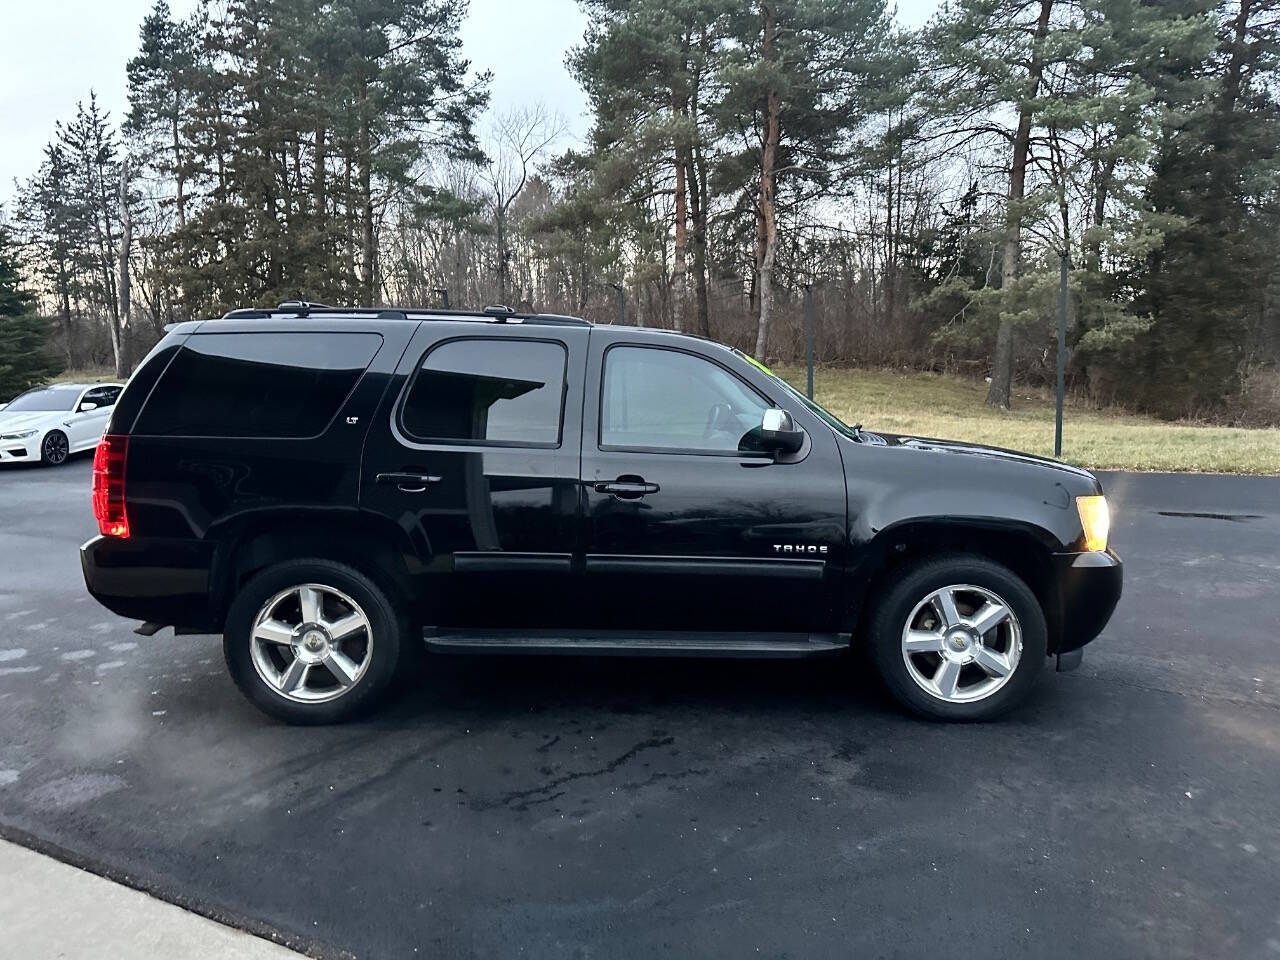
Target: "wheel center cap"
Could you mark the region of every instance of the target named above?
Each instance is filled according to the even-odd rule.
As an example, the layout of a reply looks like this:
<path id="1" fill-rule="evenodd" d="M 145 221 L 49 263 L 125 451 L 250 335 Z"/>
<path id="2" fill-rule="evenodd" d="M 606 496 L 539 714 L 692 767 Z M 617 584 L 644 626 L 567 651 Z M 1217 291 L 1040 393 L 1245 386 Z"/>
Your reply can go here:
<path id="1" fill-rule="evenodd" d="M 972 633 L 966 628 L 958 628 L 947 633 L 944 643 L 944 654 L 947 658 L 963 662 L 971 658 L 975 639 Z"/>
<path id="2" fill-rule="evenodd" d="M 304 631 L 295 641 L 295 651 L 297 656 L 305 662 L 315 662 L 323 659 L 328 654 L 329 641 L 327 635 L 319 629 L 311 628 Z"/>

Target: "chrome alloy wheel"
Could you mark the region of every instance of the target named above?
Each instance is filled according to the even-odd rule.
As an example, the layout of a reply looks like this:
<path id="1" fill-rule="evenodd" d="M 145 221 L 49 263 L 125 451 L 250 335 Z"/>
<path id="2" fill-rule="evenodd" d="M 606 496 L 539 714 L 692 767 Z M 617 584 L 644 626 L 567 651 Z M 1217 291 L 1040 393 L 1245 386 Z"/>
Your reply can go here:
<path id="1" fill-rule="evenodd" d="M 901 647 L 908 674 L 918 686 L 933 697 L 952 703 L 974 702 L 989 697 L 1005 686 L 1018 666 L 1022 652 L 1021 626 L 1013 609 L 992 591 L 974 585 L 957 583 L 931 592 L 914 607 L 902 631 Z"/>
<path id="2" fill-rule="evenodd" d="M 367 615 L 352 598 L 330 586 L 310 583 L 283 589 L 264 604 L 255 618 L 250 641 L 253 664 L 260 678 L 280 695 L 297 702 L 314 703 L 333 701 L 350 690 L 364 675 L 371 661 L 374 638 Z"/>

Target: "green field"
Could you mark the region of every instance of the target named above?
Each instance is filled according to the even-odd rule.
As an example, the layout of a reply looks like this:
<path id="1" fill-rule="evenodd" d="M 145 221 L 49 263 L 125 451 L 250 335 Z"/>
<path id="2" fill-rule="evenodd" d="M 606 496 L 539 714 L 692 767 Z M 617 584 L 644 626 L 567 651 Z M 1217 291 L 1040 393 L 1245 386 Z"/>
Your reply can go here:
<path id="1" fill-rule="evenodd" d="M 821 368 L 815 374 L 815 398 L 843 420 L 886 432 L 984 443 L 1047 456 L 1053 453 L 1054 407 L 1051 395 L 1015 386 L 1012 412 L 1001 412 L 985 406 L 986 385 L 979 381 L 927 373 Z M 1087 468 L 1106 469 L 1280 474 L 1280 429 L 1247 429 L 1162 421 L 1136 415 L 1095 409 L 1069 399 L 1064 414 L 1063 460 Z M 805 368 L 786 364 L 777 371 L 803 391 Z"/>

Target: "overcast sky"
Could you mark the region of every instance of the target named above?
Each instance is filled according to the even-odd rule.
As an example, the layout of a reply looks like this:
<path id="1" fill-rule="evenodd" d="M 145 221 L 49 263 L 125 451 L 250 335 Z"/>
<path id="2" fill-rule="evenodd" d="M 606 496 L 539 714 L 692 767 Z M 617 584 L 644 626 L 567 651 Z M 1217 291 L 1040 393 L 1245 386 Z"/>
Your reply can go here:
<path id="1" fill-rule="evenodd" d="M 0 0 L 0 16 L 5 24 L 7 40 L 0 61 L 0 200 L 7 208 L 13 195 L 13 181 L 31 176 L 40 163 L 42 150 L 53 134 L 55 121 L 71 118 L 77 101 L 86 98 L 92 88 L 117 122 L 126 108 L 125 63 L 137 50 L 138 28 L 155 0 Z M 564 116 L 572 136 L 581 136 L 588 126 L 585 99 L 564 66 L 564 53 L 582 37 L 585 19 L 575 0 L 471 0 L 469 17 L 463 31 L 464 51 L 475 69 L 493 71 L 492 108 L 499 111 L 540 102 Z M 922 23 L 937 5 L 937 0 L 898 0 L 899 17 L 906 23 Z M 175 16 L 184 16 L 196 6 L 195 0 L 169 0 Z"/>

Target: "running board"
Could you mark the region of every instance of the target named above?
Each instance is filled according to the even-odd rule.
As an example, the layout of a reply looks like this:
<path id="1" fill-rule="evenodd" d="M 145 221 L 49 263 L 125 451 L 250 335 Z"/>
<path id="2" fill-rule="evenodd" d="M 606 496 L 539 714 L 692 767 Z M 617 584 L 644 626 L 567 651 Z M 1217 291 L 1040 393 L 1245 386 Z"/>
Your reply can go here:
<path id="1" fill-rule="evenodd" d="M 751 633 L 683 631 L 606 631 L 468 630 L 444 628 L 425 628 L 423 634 L 427 648 L 437 653 L 617 656 L 771 658 L 800 658 L 834 656 L 850 648 L 850 635 L 833 633 Z"/>

